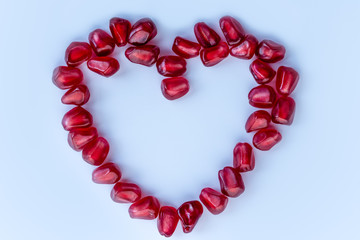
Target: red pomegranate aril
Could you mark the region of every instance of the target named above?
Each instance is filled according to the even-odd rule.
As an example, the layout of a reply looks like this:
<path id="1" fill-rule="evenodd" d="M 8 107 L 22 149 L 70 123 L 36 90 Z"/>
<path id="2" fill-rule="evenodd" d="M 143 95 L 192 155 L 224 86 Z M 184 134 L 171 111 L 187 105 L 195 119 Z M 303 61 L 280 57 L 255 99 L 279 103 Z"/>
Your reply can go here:
<path id="1" fill-rule="evenodd" d="M 105 31 L 100 29 L 96 29 L 89 34 L 89 40 L 90 44 L 93 49 L 93 50 L 97 56 L 106 56 L 111 54 L 114 50 L 115 46 L 115 42 L 113 38 L 106 32 Z"/>
<path id="2" fill-rule="evenodd" d="M 128 42 L 133 45 L 143 45 L 145 44 L 155 37 L 157 33 L 157 29 L 156 26 L 150 18 L 142 18 L 133 25 L 130 31 L 128 39 Z"/>
<path id="3" fill-rule="evenodd" d="M 169 100 L 174 100 L 179 98 L 187 94 L 190 88 L 188 80 L 182 77 L 174 77 L 172 78 L 167 78 L 162 80 L 161 87 L 162 92 L 165 98 Z"/>
<path id="4" fill-rule="evenodd" d="M 55 86 L 56 85 L 58 88 L 63 89 L 67 89 L 71 88 L 76 85 L 80 84 L 83 80 L 83 74 L 81 70 L 73 67 L 60 66 L 56 68 L 55 68 L 53 72 L 52 80 Z"/>
<path id="5" fill-rule="evenodd" d="M 72 66 L 73 67 L 77 66 L 91 58 L 92 54 L 92 50 L 90 45 L 88 43 L 84 42 L 72 42 L 68 47 L 66 50 L 65 55 L 65 60 L 68 66 Z"/>
<path id="6" fill-rule="evenodd" d="M 82 107 L 75 107 L 69 111 L 65 114 L 62 120 L 62 124 L 65 130 L 69 131 L 75 128 L 84 128 L 89 127 L 92 125 L 93 121 L 92 115 Z"/>
<path id="7" fill-rule="evenodd" d="M 228 45 L 232 46 L 237 44 L 240 43 L 245 36 L 245 32 L 243 28 L 239 22 L 235 19 L 234 18 L 229 16 L 226 16 L 221 18 L 219 22 L 221 30 L 222 30 Z"/>
<path id="8" fill-rule="evenodd" d="M 75 128 L 70 131 L 68 135 L 68 142 L 71 147 L 76 151 L 79 151 L 83 149 L 86 145 L 94 140 L 98 137 L 98 133 L 96 128 L 92 127 L 88 127 L 90 128 Z"/>
<path id="9" fill-rule="evenodd" d="M 119 182 L 114 185 L 114 186 L 111 192 L 111 197 L 114 202 L 121 203 L 132 203 L 138 201 L 141 197 L 141 190 L 139 186 L 135 184 L 131 183 L 123 182 Z"/>
<path id="10" fill-rule="evenodd" d="M 235 147 L 233 151 L 233 166 L 237 171 L 241 172 L 245 172 L 253 170 L 255 166 L 255 159 L 253 149 L 250 144 L 246 143 L 238 143 Z"/>
<path id="11" fill-rule="evenodd" d="M 203 208 L 200 202 L 195 200 L 196 201 L 189 201 L 182 204 L 178 209 L 178 213 L 180 220 L 182 224 L 183 232 L 186 233 L 190 233 L 194 228 L 197 223 L 203 212 Z"/>
<path id="12" fill-rule="evenodd" d="M 201 46 L 197 43 L 190 41 L 180 37 L 176 37 L 173 44 L 172 48 L 173 52 L 182 57 L 187 59 L 196 57 L 197 56 L 198 56 L 201 49 Z"/>
<path id="13" fill-rule="evenodd" d="M 164 206 L 160 208 L 160 209 L 157 222 L 157 225 L 159 232 L 162 236 L 169 237 L 175 232 L 179 219 L 179 217 L 177 211 L 178 210 L 173 207 L 168 206 Z"/>
<path id="14" fill-rule="evenodd" d="M 271 121 L 271 117 L 269 113 L 267 111 L 261 110 L 257 110 L 259 111 L 256 111 L 250 115 L 246 123 L 245 128 L 247 132 L 250 132 L 268 127 Z"/>
<path id="15" fill-rule="evenodd" d="M 151 66 L 156 63 L 160 51 L 159 47 L 158 47 L 154 45 L 143 45 L 145 46 L 130 47 L 125 51 L 125 55 L 130 61 L 134 63 L 139 64 L 150 67 Z"/>
<path id="16" fill-rule="evenodd" d="M 215 215 L 219 214 L 224 211 L 226 207 L 228 202 L 228 198 L 226 196 L 211 188 L 203 188 L 201 192 L 199 197 L 201 201 L 204 205 L 209 211 L 210 212 Z"/>
<path id="17" fill-rule="evenodd" d="M 254 88 L 250 91 L 248 96 L 249 102 L 253 107 L 262 108 L 272 108 L 276 99 L 276 94 L 274 90 L 271 86 L 265 85 L 261 85 L 259 86 Z"/>
<path id="18" fill-rule="evenodd" d="M 294 100 L 290 97 L 281 97 L 276 101 L 275 105 L 272 110 L 272 120 L 274 123 L 287 125 L 291 125 L 293 121 L 295 112 L 295 109 L 296 105 Z"/>
<path id="19" fill-rule="evenodd" d="M 115 44 L 119 47 L 124 46 L 127 44 L 127 40 L 129 35 L 129 30 L 130 32 L 131 25 L 129 21 L 125 19 L 115 17 L 111 19 L 110 20 L 109 27 L 113 38 L 115 42 Z"/>
<path id="20" fill-rule="evenodd" d="M 229 54 L 229 50 L 228 45 L 224 42 L 222 42 L 217 45 L 213 47 L 205 48 L 200 51 L 200 56 L 202 63 L 203 61 L 204 66 L 209 67 L 213 66 L 219 63 L 226 58 Z"/>
<path id="21" fill-rule="evenodd" d="M 158 199 L 152 196 L 148 196 L 139 200 L 132 204 L 129 208 L 129 214 L 131 218 L 141 219 L 150 220 L 154 219 L 158 216 L 160 205 Z"/>
<path id="22" fill-rule="evenodd" d="M 285 50 L 284 46 L 281 45 L 270 40 L 264 40 L 260 42 L 256 51 L 256 55 L 257 57 L 265 62 L 272 63 L 277 62 L 283 59 L 285 55 L 286 50 Z"/>
<path id="23" fill-rule="evenodd" d="M 120 67 L 119 63 L 115 58 L 109 57 L 93 57 L 95 58 L 91 58 L 87 63 L 88 68 L 92 71 L 101 75 L 105 77 L 109 77 L 113 75 L 118 71 Z"/>
<path id="24" fill-rule="evenodd" d="M 220 41 L 221 40 L 219 35 L 211 28 L 208 25 L 203 22 L 198 22 L 194 27 L 194 31 L 196 38 L 201 46 L 206 47 L 204 48 L 212 47 L 218 44 Z"/>
<path id="25" fill-rule="evenodd" d="M 267 128 L 268 129 L 262 129 L 257 132 L 253 137 L 253 144 L 256 148 L 260 150 L 265 151 L 269 150 L 279 142 L 281 141 L 282 137 L 280 133 L 275 129 L 271 129 Z"/>
<path id="26" fill-rule="evenodd" d="M 241 43 L 230 48 L 230 55 L 240 59 L 251 59 L 254 55 L 258 44 L 258 40 L 252 35 L 247 35 Z"/>
<path id="27" fill-rule="evenodd" d="M 102 164 L 105 160 L 109 152 L 109 144 L 106 139 L 102 137 L 99 137 L 93 141 L 85 146 L 82 152 L 82 156 L 84 160 L 88 163 L 92 165 L 98 166 Z"/>
<path id="28" fill-rule="evenodd" d="M 82 105 L 86 104 L 88 101 L 90 97 L 90 93 L 88 87 L 87 89 L 86 85 L 77 85 L 69 90 L 62 96 L 61 101 L 64 104 Z"/>
<path id="29" fill-rule="evenodd" d="M 225 168 L 219 171 L 218 173 L 219 183 L 220 181 L 221 192 L 225 195 L 229 197 L 233 197 L 233 198 L 237 197 L 243 193 L 245 189 L 245 187 L 241 176 L 239 172 L 235 169 L 231 167 L 225 167 Z"/>
<path id="30" fill-rule="evenodd" d="M 158 59 L 156 64 L 158 72 L 162 75 L 165 76 L 170 77 L 174 77 L 183 75 L 186 71 L 186 61 L 184 58 L 177 56 L 163 56 Z"/>
<path id="31" fill-rule="evenodd" d="M 289 67 L 282 66 L 280 67 L 279 67 L 277 71 L 276 84 L 276 88 L 278 92 L 279 93 L 286 96 L 291 94 L 293 92 L 297 85 L 299 80 L 299 75 L 294 69 Z"/>
<path id="32" fill-rule="evenodd" d="M 111 162 L 107 163 L 106 163 L 95 169 L 92 174 L 92 178 L 93 182 L 100 184 L 113 184 L 119 181 L 121 177 L 121 173 L 120 170 L 117 165 Z"/>
<path id="33" fill-rule="evenodd" d="M 258 84 L 263 84 L 268 83 L 275 77 L 276 73 L 274 69 L 268 64 L 258 59 L 255 59 L 250 65 L 250 71 L 254 78 Z"/>

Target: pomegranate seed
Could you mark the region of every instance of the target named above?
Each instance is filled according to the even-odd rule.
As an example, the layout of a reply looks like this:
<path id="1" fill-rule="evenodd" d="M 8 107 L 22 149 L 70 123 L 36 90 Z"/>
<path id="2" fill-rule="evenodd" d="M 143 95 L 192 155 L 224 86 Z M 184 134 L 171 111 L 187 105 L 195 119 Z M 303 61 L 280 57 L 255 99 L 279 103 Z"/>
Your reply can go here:
<path id="1" fill-rule="evenodd" d="M 198 43 L 193 42 L 180 37 L 176 37 L 173 44 L 172 48 L 173 52 L 182 57 L 187 59 L 192 58 L 198 56 L 200 51 L 201 47 Z"/>
<path id="2" fill-rule="evenodd" d="M 273 88 L 267 85 L 260 85 L 260 86 L 253 88 L 249 93 L 248 97 L 250 105 L 251 105 L 258 108 L 272 108 L 276 99 L 276 94 Z"/>
<path id="3" fill-rule="evenodd" d="M 152 196 L 148 196 L 139 200 L 132 204 L 129 208 L 129 214 L 131 218 L 150 220 L 151 220 L 156 218 L 159 212 L 160 205 L 158 199 Z"/>
<path id="4" fill-rule="evenodd" d="M 76 151 L 80 151 L 82 149 L 89 143 L 96 139 L 98 136 L 97 129 L 93 127 L 89 127 L 91 128 L 75 128 L 70 131 L 68 135 L 68 142 L 71 147 Z"/>
<path id="5" fill-rule="evenodd" d="M 274 78 L 276 73 L 269 64 L 265 63 L 258 59 L 257 59 L 251 63 L 250 66 L 250 71 L 254 78 L 258 84 L 264 84 L 269 82 Z"/>
<path id="6" fill-rule="evenodd" d="M 130 32 L 131 25 L 129 21 L 125 19 L 115 17 L 111 19 L 109 25 L 111 33 L 116 45 L 120 47 L 123 46 L 125 46 L 127 44 L 127 40 L 129 35 L 129 30 Z"/>
<path id="7" fill-rule="evenodd" d="M 182 224 L 183 232 L 186 233 L 190 233 L 194 228 L 197 223 L 203 212 L 203 208 L 200 202 L 198 201 L 190 201 L 182 204 L 178 209 L 178 214 Z"/>
<path id="8" fill-rule="evenodd" d="M 92 125 L 93 121 L 92 115 L 82 107 L 75 107 L 69 111 L 65 114 L 62 120 L 62 124 L 65 130 L 69 131 L 75 128 L 84 128 L 89 127 Z"/>
<path id="9" fill-rule="evenodd" d="M 131 203 L 135 202 L 140 199 L 141 195 L 141 190 L 138 185 L 131 183 L 121 182 L 117 182 L 114 186 L 111 192 L 111 197 L 114 202 L 121 203 Z"/>
<path id="10" fill-rule="evenodd" d="M 229 50 L 228 45 L 224 42 L 222 42 L 217 45 L 213 47 L 205 48 L 200 51 L 200 56 L 202 63 L 203 61 L 204 66 L 208 67 L 213 66 L 219 63 L 226 58 L 229 54 Z"/>
<path id="11" fill-rule="evenodd" d="M 204 205 L 209 211 L 210 212 L 215 215 L 219 214 L 224 211 L 226 207 L 228 202 L 228 198 L 226 196 L 211 188 L 203 188 L 201 192 L 199 197 L 201 201 Z"/>
<path id="12" fill-rule="evenodd" d="M 293 121 L 295 112 L 295 101 L 290 97 L 280 97 L 276 102 L 274 107 L 272 110 L 272 120 L 274 123 L 287 125 L 291 125 Z"/>
<path id="13" fill-rule="evenodd" d="M 230 50 L 230 54 L 235 57 L 237 58 L 244 59 L 250 59 L 253 57 L 256 50 L 258 44 L 258 40 L 252 35 L 247 35 L 241 43 L 232 47 Z"/>
<path id="14" fill-rule="evenodd" d="M 239 22 L 235 19 L 234 18 L 229 16 L 226 16 L 221 18 L 219 22 L 221 30 L 222 30 L 226 40 L 229 45 L 232 46 L 238 44 L 242 41 L 245 36 L 245 32 L 243 28 Z"/>
<path id="15" fill-rule="evenodd" d="M 283 46 L 270 40 L 264 40 L 262 41 L 261 41 L 256 51 L 256 55 L 257 57 L 265 62 L 272 63 L 282 60 L 284 58 L 286 50 L 285 49 Z"/>
<path id="16" fill-rule="evenodd" d="M 211 28 L 203 22 L 198 22 L 194 27 L 194 31 L 196 38 L 201 46 L 206 47 L 204 48 L 211 47 L 212 47 L 216 45 L 220 42 L 220 36 Z"/>
<path id="17" fill-rule="evenodd" d="M 156 64 L 158 72 L 163 76 L 174 77 L 183 75 L 186 71 L 186 61 L 184 58 L 177 56 L 163 56 L 158 59 L 158 60 Z"/>
<path id="18" fill-rule="evenodd" d="M 250 144 L 246 143 L 238 143 L 235 147 L 233 151 L 233 166 L 237 171 L 241 172 L 245 172 L 253 170 L 255 166 L 255 159 L 253 151 L 253 149 Z"/>
<path id="19" fill-rule="evenodd" d="M 128 39 L 128 42 L 133 45 L 143 45 L 145 44 L 155 37 L 157 33 L 157 29 L 155 25 L 151 19 L 147 18 L 142 18 L 133 25 L 130 31 Z"/>
<path id="20" fill-rule="evenodd" d="M 237 197 L 243 193 L 245 189 L 245 188 L 241 175 L 234 168 L 230 167 L 225 167 L 225 168 L 221 170 L 218 172 L 218 176 L 221 188 L 221 192 L 225 195 L 229 197 Z"/>
<path id="21" fill-rule="evenodd" d="M 179 217 L 177 213 L 177 209 L 173 207 L 168 206 L 164 206 L 160 208 L 157 224 L 158 229 L 160 234 L 166 237 L 170 237 L 175 232 L 179 219 Z"/>
<path id="22" fill-rule="evenodd" d="M 92 174 L 92 178 L 93 182 L 100 184 L 113 184 L 119 181 L 121 177 L 121 173 L 117 165 L 111 162 L 107 163 L 106 163 L 95 169 Z"/>
<path id="23" fill-rule="evenodd" d="M 283 66 L 279 67 L 277 71 L 276 84 L 277 91 L 281 94 L 286 96 L 291 94 L 293 92 L 297 85 L 299 80 L 299 75 L 294 69 L 289 67 L 288 67 Z"/>
<path id="24" fill-rule="evenodd" d="M 88 88 L 84 85 L 77 85 L 69 90 L 62 96 L 61 101 L 64 104 L 82 105 L 86 104 L 88 101 L 90 97 L 90 93 Z"/>
<path id="25" fill-rule="evenodd" d="M 65 55 L 65 60 L 68 66 L 72 66 L 73 67 L 77 66 L 91 58 L 92 54 L 92 50 L 90 45 L 88 43 L 84 42 L 72 42 L 68 47 L 66 50 Z"/>
<path id="26" fill-rule="evenodd" d="M 52 79 L 53 83 L 59 88 L 61 89 L 65 89 L 72 88 L 72 87 L 81 83 L 83 79 L 83 74 L 81 70 L 77 68 L 62 66 L 61 66 L 54 69 Z"/>
<path id="27" fill-rule="evenodd" d="M 271 118 L 270 114 L 266 111 L 262 110 L 257 110 L 259 111 L 256 111 L 250 115 L 246 123 L 245 128 L 247 132 L 250 132 L 264 128 L 266 128 L 269 126 L 271 119 Z"/>
<path id="28" fill-rule="evenodd" d="M 92 71 L 101 75 L 105 77 L 109 77 L 113 75 L 118 71 L 120 67 L 119 63 L 115 58 L 109 57 L 93 57 L 95 58 L 91 58 L 87 63 L 88 68 Z"/>
<path id="29" fill-rule="evenodd" d="M 134 63 L 139 64 L 146 66 L 152 66 L 157 61 L 160 50 L 157 46 L 153 45 L 143 45 L 145 46 L 130 47 L 125 51 L 125 55 L 130 61 Z"/>
<path id="30" fill-rule="evenodd" d="M 85 161 L 92 165 L 98 166 L 102 164 L 105 160 L 109 152 L 109 145 L 106 139 L 102 137 L 99 137 L 93 141 L 85 146 L 82 153 L 82 156 Z"/>
<path id="31" fill-rule="evenodd" d="M 281 141 L 282 137 L 280 133 L 275 129 L 271 129 L 267 128 L 268 129 L 262 129 L 257 132 L 253 137 L 253 144 L 256 148 L 260 150 L 265 151 L 269 150 L 279 142 Z"/>
<path id="32" fill-rule="evenodd" d="M 187 93 L 188 93 L 190 87 L 189 84 L 188 80 L 182 77 L 175 77 L 171 78 L 167 78 L 162 80 L 161 87 L 162 92 L 165 97 L 169 100 L 174 100 L 179 98 L 183 96 Z"/>
<path id="33" fill-rule="evenodd" d="M 100 29 L 96 29 L 89 34 L 89 40 L 90 44 L 93 49 L 93 50 L 97 56 L 106 56 L 110 54 L 114 51 L 115 46 L 115 42 L 113 38 L 106 32 L 105 31 Z"/>

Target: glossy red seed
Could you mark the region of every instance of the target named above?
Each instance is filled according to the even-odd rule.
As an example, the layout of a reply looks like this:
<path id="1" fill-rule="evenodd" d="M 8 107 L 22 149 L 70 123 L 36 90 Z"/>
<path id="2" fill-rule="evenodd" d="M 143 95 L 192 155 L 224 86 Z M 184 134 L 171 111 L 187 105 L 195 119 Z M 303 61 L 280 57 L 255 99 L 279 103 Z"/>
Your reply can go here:
<path id="1" fill-rule="evenodd" d="M 221 192 L 225 195 L 229 197 L 237 197 L 243 193 L 245 189 L 245 187 L 241 176 L 239 172 L 235 169 L 231 167 L 225 167 L 225 168 L 219 171 L 218 173 L 219 183 L 220 181 Z"/>
<path id="2" fill-rule="evenodd" d="M 61 101 L 64 104 L 70 104 L 79 105 L 79 106 L 87 103 L 90 97 L 90 93 L 88 88 L 84 85 L 78 85 L 70 89 L 62 96 Z"/>
<path id="3" fill-rule="evenodd" d="M 215 215 L 219 214 L 224 211 L 226 207 L 228 202 L 228 198 L 226 196 L 219 192 L 211 188 L 203 188 L 201 192 L 199 197 L 201 201 L 204 205 L 209 211 L 210 212 Z"/>
<path id="4" fill-rule="evenodd" d="M 230 52 L 231 55 L 237 58 L 244 59 L 250 59 L 253 57 L 256 50 L 258 44 L 258 40 L 252 35 L 247 35 L 240 44 L 231 47 Z"/>
<path id="5" fill-rule="evenodd" d="M 183 203 L 178 209 L 178 214 L 182 224 L 183 232 L 186 233 L 190 233 L 194 228 L 197 223 L 203 212 L 203 208 L 200 202 L 198 201 L 190 201 Z"/>
<path id="6" fill-rule="evenodd" d="M 139 186 L 135 184 L 131 183 L 123 182 L 119 182 L 114 185 L 114 186 L 111 192 L 111 197 L 114 202 L 121 203 L 131 203 L 135 202 L 140 199 L 141 195 L 141 190 Z"/>
<path id="7" fill-rule="evenodd" d="M 120 170 L 117 165 L 111 162 L 107 163 L 106 163 L 95 169 L 92 174 L 92 178 L 93 182 L 100 184 L 113 184 L 119 181 L 121 177 L 121 173 Z"/>
<path id="8" fill-rule="evenodd" d="M 68 47 L 66 50 L 65 55 L 65 60 L 68 66 L 73 66 L 73 67 L 77 66 L 86 61 L 92 56 L 92 51 L 91 47 L 88 43 L 84 42 L 72 42 Z"/>
<path id="9" fill-rule="evenodd" d="M 299 80 L 299 75 L 294 69 L 289 67 L 282 66 L 278 68 L 277 73 L 276 82 L 276 86 L 278 93 L 279 93 L 286 96 L 291 94 L 293 92 L 297 85 Z"/>
<path id="10" fill-rule="evenodd" d="M 221 40 L 219 35 L 211 28 L 203 22 L 198 22 L 194 27 L 194 31 L 196 38 L 201 46 L 206 47 L 204 48 L 211 47 L 217 45 L 220 41 Z"/>
<path id="11" fill-rule="evenodd" d="M 148 196 L 139 200 L 132 204 L 129 208 L 129 214 L 131 218 L 141 219 L 150 220 L 154 219 L 158 216 L 160 205 L 158 199 L 152 196 Z"/>
<path id="12" fill-rule="evenodd" d="M 157 29 L 156 26 L 153 21 L 149 18 L 142 18 L 133 25 L 130 31 L 128 39 L 128 42 L 133 45 L 143 45 L 145 44 L 155 37 L 157 33 Z"/>
<path id="13" fill-rule="evenodd" d="M 256 55 L 257 57 L 265 62 L 273 63 L 281 60 L 284 58 L 286 50 L 285 50 L 284 46 L 281 45 L 270 40 L 264 40 L 260 42 L 256 51 Z"/>
<path id="14" fill-rule="evenodd" d="M 92 115 L 87 111 L 81 107 L 75 107 L 69 111 L 65 114 L 62 120 L 62 124 L 65 130 L 69 131 L 75 128 L 84 128 L 89 127 L 92 125 L 93 121 Z"/>
<path id="15" fill-rule="evenodd" d="M 125 55 L 130 61 L 134 63 L 139 64 L 146 66 L 152 66 L 157 61 L 160 50 L 157 46 L 153 45 L 143 45 L 145 46 L 130 47 L 125 51 Z"/>
<path id="16" fill-rule="evenodd" d="M 174 100 L 179 98 L 183 96 L 188 93 L 190 87 L 189 84 L 188 80 L 182 77 L 174 77 L 172 78 L 167 78 L 162 80 L 161 87 L 162 92 L 165 98 L 169 100 Z"/>
<path id="17" fill-rule="evenodd" d="M 98 166 L 102 164 L 105 160 L 109 152 L 109 148 L 110 148 L 108 143 L 107 140 L 102 137 L 99 137 L 93 141 L 85 146 L 82 153 L 82 156 L 85 161 L 92 165 Z"/>
<path id="18" fill-rule="evenodd" d="M 253 137 L 253 144 L 257 149 L 265 151 L 269 150 L 279 142 L 281 141 L 282 137 L 280 133 L 275 129 L 271 129 L 267 128 L 269 129 L 262 129 L 257 132 Z"/>
<path id="19" fill-rule="evenodd" d="M 82 149 L 89 143 L 96 139 L 98 137 L 98 133 L 96 128 L 92 127 L 88 128 L 75 128 L 70 131 L 68 135 L 68 142 L 71 147 L 76 151 L 80 151 Z"/>
<path id="20" fill-rule="evenodd" d="M 113 38 L 115 42 L 116 45 L 120 47 L 126 45 L 130 30 L 131 26 L 130 22 L 128 20 L 120 18 L 115 17 L 111 19 L 110 20 L 109 27 Z"/>
<path id="21" fill-rule="evenodd" d="M 273 88 L 267 85 L 261 85 L 259 86 L 254 88 L 249 92 L 248 97 L 250 105 L 251 105 L 258 108 L 269 108 L 273 107 L 274 104 L 276 99 L 276 94 Z"/>
<path id="22" fill-rule="evenodd" d="M 77 68 L 62 66 L 61 66 L 54 69 L 52 79 L 53 82 L 58 88 L 63 89 L 67 89 L 79 84 L 83 81 L 83 74 L 81 70 Z"/>
<path id="23" fill-rule="evenodd" d="M 235 19 L 234 18 L 229 16 L 226 16 L 221 18 L 219 22 L 221 30 L 222 30 L 226 40 L 229 45 L 232 46 L 238 44 L 242 41 L 245 36 L 245 32 L 243 28 L 239 22 Z"/>
<path id="24" fill-rule="evenodd" d="M 169 77 L 174 77 L 183 75 L 186 71 L 186 61 L 184 58 L 177 56 L 163 56 L 158 59 L 158 60 L 156 64 L 157 68 L 158 71 L 161 75 Z"/>
<path id="25" fill-rule="evenodd" d="M 254 78 L 258 84 L 264 84 L 269 82 L 274 78 L 276 73 L 269 64 L 265 63 L 258 59 L 257 59 L 251 63 L 250 66 L 250 71 Z"/>
<path id="26" fill-rule="evenodd" d="M 250 115 L 246 123 L 245 128 L 247 132 L 250 132 L 264 128 L 266 128 L 269 126 L 271 119 L 271 118 L 270 114 L 266 111 L 262 110 L 257 110 L 259 111 L 256 111 Z"/>
<path id="27" fill-rule="evenodd" d="M 180 37 L 176 37 L 173 44 L 172 48 L 173 52 L 182 57 L 187 59 L 192 58 L 198 56 L 201 49 L 201 46 L 197 43 L 190 41 Z"/>
<path id="28" fill-rule="evenodd" d="M 295 107 L 296 105 L 294 100 L 290 97 L 281 97 L 276 101 L 275 105 L 272 110 L 272 120 L 274 123 L 287 125 L 291 125 L 293 121 L 295 112 Z"/>
<path id="29" fill-rule="evenodd" d="M 203 61 L 204 66 L 208 67 L 213 66 L 219 63 L 226 58 L 229 54 L 229 50 L 228 45 L 224 42 L 222 42 L 217 45 L 213 47 L 205 48 L 200 51 L 200 56 L 202 63 Z"/>
<path id="30" fill-rule="evenodd" d="M 250 144 L 246 143 L 238 143 L 235 147 L 233 151 L 233 166 L 237 171 L 241 172 L 245 172 L 253 170 L 255 166 L 255 159 L 253 149 Z"/>
<path id="31" fill-rule="evenodd" d="M 91 58 L 87 63 L 88 68 L 92 71 L 101 75 L 105 77 L 109 77 L 113 75 L 118 71 L 120 67 L 119 63 L 115 58 L 109 57 L 93 57 L 95 58 Z"/>
<path id="32" fill-rule="evenodd" d="M 88 38 L 91 46 L 93 50 L 97 56 L 106 56 L 110 54 L 114 51 L 115 46 L 115 42 L 113 38 L 106 32 L 105 31 L 100 29 L 96 29 L 90 33 Z"/>
<path id="33" fill-rule="evenodd" d="M 170 237 L 175 232 L 179 219 L 177 211 L 178 210 L 173 207 L 168 206 L 164 206 L 160 208 L 159 214 L 157 222 L 157 226 L 160 234 L 166 237 Z"/>

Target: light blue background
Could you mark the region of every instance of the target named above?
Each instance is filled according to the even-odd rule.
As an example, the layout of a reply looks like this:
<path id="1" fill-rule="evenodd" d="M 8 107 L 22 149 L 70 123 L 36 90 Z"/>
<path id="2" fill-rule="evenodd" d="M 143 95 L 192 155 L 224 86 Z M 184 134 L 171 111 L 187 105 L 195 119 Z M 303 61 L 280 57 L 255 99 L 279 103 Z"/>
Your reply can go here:
<path id="1" fill-rule="evenodd" d="M 164 49 L 169 49 L 175 36 L 180 35 L 193 39 L 192 27 L 198 21 L 205 21 L 219 30 L 217 23 L 221 16 L 229 14 L 239 19 L 247 30 L 260 39 L 269 38 L 284 44 L 288 50 L 284 63 L 298 69 L 302 77 L 294 95 L 297 105 L 295 120 L 291 127 L 280 127 L 284 140 L 270 152 L 256 152 L 256 169 L 243 175 L 246 186 L 246 192 L 236 200 L 231 199 L 225 212 L 217 217 L 205 211 L 194 231 L 188 235 L 183 234 L 179 226 L 172 239 L 240 239 L 253 240 L 274 239 L 279 240 L 360 239 L 359 226 L 360 205 L 359 108 L 360 1 L 227 1 L 117 1 L 113 0 L 93 1 L 1 1 L 0 6 L 0 82 L 0 134 L 1 171 L 0 178 L 0 240 L 47 239 L 161 239 L 156 228 L 156 222 L 130 219 L 127 212 L 128 205 L 114 204 L 109 197 L 111 187 L 91 183 L 92 166 L 87 165 L 67 144 L 67 134 L 61 127 L 61 118 L 70 107 L 59 104 L 62 92 L 51 83 L 52 69 L 64 63 L 63 58 L 67 45 L 74 40 L 86 41 L 88 32 L 98 27 L 107 29 L 109 19 L 114 16 L 129 18 L 133 22 L 142 17 L 149 16 L 157 23 L 159 33 L 155 41 Z M 218 188 L 217 171 L 232 162 L 232 150 L 237 141 L 251 141 L 251 135 L 244 132 L 244 125 L 248 115 L 255 110 L 247 104 L 247 93 L 255 84 L 248 70 L 249 62 L 231 58 L 212 68 L 204 68 L 198 59 L 189 60 L 187 76 L 191 83 L 191 91 L 186 97 L 172 102 L 165 100 L 160 91 L 161 76 L 154 69 L 130 64 L 123 56 L 123 49 L 117 49 L 114 56 L 119 56 L 121 70 L 109 80 L 84 70 L 92 95 L 88 108 L 93 112 L 97 128 L 111 143 L 110 158 L 121 166 L 125 178 L 133 180 L 164 203 L 179 206 L 182 202 L 197 198 L 201 188 L 208 186 Z"/>

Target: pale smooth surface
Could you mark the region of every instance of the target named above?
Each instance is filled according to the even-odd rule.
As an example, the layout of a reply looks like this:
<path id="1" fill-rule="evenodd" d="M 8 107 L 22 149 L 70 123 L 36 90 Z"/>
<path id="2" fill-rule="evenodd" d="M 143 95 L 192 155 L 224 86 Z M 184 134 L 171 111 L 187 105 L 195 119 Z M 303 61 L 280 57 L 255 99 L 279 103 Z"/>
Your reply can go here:
<path id="1" fill-rule="evenodd" d="M 1 46 L 0 71 L 1 136 L 0 213 L 0 240 L 127 239 L 161 239 L 156 228 L 156 221 L 133 220 L 129 218 L 126 205 L 113 203 L 109 196 L 111 187 L 91 183 L 91 168 L 67 144 L 67 134 L 60 125 L 63 114 L 70 108 L 59 103 L 63 92 L 51 83 L 52 70 L 62 63 L 66 46 L 73 40 L 86 41 L 88 32 L 99 27 L 107 30 L 109 18 L 116 16 L 128 18 L 133 23 L 141 17 L 152 17 L 159 29 L 155 42 L 160 45 L 164 54 L 168 53 L 175 36 L 180 35 L 194 40 L 193 25 L 198 21 L 205 21 L 218 30 L 218 18 L 228 14 L 239 19 L 247 31 L 260 39 L 268 38 L 284 44 L 288 50 L 284 64 L 295 67 L 301 75 L 300 83 L 294 94 L 297 105 L 295 120 L 291 127 L 280 127 L 284 140 L 270 152 L 256 152 L 256 170 L 243 175 L 247 191 L 237 199 L 231 199 L 225 212 L 218 216 L 213 216 L 206 210 L 193 232 L 188 235 L 183 234 L 179 226 L 172 239 L 240 239 L 253 240 L 274 239 L 279 240 L 360 239 L 359 224 L 360 207 L 359 142 L 359 73 L 360 1 L 229 1 L 117 1 L 113 0 L 93 1 L 0 1 Z M 177 101 L 167 101 L 160 92 L 161 77 L 155 69 L 133 64 L 126 60 L 123 47 L 114 54 L 120 61 L 121 70 L 111 78 L 106 79 L 84 70 L 92 96 L 87 108 L 93 113 L 98 130 L 111 144 L 111 159 L 120 164 L 125 179 L 133 180 L 164 203 L 178 206 L 184 201 L 197 199 L 202 187 L 218 187 L 217 170 L 232 163 L 232 149 L 238 141 L 250 141 L 251 135 L 245 133 L 244 126 L 248 115 L 255 110 L 247 104 L 247 93 L 255 84 L 248 70 L 250 62 L 229 58 L 213 68 L 204 68 L 198 59 L 189 60 L 187 76 L 191 85 L 189 95 Z"/>

